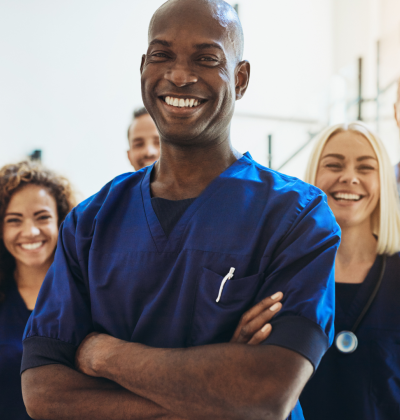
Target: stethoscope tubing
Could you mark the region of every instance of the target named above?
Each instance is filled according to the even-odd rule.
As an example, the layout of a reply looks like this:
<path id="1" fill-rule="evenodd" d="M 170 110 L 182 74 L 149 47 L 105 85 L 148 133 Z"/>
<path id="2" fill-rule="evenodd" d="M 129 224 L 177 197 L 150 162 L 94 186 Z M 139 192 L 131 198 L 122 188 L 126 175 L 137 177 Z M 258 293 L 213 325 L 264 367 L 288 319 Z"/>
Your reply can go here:
<path id="1" fill-rule="evenodd" d="M 337 334 L 335 338 L 335 343 L 336 347 L 341 353 L 348 354 L 353 352 L 357 349 L 358 345 L 358 340 L 355 332 L 360 324 L 371 305 L 377 294 L 383 279 L 384 273 L 385 273 L 387 256 L 383 254 L 382 268 L 377 282 L 367 302 L 364 307 L 350 331 L 342 331 Z"/>

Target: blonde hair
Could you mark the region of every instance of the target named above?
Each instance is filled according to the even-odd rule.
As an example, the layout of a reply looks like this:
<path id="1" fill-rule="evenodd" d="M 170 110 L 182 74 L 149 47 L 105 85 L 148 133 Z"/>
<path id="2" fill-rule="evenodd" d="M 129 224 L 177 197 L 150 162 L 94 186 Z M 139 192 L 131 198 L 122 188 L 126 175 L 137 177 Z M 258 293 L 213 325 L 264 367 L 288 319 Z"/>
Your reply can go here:
<path id="1" fill-rule="evenodd" d="M 380 199 L 377 207 L 371 215 L 372 226 L 372 232 L 378 237 L 377 250 L 378 254 L 385 254 L 392 255 L 400 250 L 400 204 L 394 170 L 392 166 L 387 152 L 381 140 L 371 130 L 368 126 L 358 121 L 347 124 L 340 124 L 329 127 L 325 129 L 319 134 L 309 159 L 305 175 L 305 181 L 311 184 L 315 185 L 321 154 L 328 140 L 338 133 L 348 131 L 358 133 L 367 139 L 371 145 L 377 157 L 379 168 L 380 190 Z"/>

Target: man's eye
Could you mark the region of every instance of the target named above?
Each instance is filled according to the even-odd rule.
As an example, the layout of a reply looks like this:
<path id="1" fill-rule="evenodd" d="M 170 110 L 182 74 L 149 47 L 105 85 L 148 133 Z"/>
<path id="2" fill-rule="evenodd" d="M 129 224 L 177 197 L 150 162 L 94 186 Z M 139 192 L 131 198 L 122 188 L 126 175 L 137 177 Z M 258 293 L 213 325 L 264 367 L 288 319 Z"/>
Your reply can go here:
<path id="1" fill-rule="evenodd" d="M 155 53 L 151 55 L 153 56 L 151 57 L 162 58 L 167 58 L 167 55 L 164 53 Z"/>
<path id="2" fill-rule="evenodd" d="M 202 57 L 198 60 L 201 61 L 209 61 L 214 62 L 212 61 L 216 62 L 218 60 L 212 57 L 209 57 L 205 56 L 207 57 Z"/>

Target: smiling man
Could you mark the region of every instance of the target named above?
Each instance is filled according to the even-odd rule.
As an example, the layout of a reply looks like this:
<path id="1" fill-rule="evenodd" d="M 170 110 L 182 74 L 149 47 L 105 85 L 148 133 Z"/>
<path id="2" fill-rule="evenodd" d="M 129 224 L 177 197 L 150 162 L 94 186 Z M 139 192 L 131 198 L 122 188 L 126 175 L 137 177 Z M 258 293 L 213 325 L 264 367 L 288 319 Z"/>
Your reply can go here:
<path id="1" fill-rule="evenodd" d="M 159 158 L 160 152 L 159 135 L 156 127 L 146 108 L 142 107 L 134 111 L 132 120 L 127 133 L 129 147 L 127 154 L 129 161 L 136 171 L 141 169 L 155 162 Z"/>
<path id="2" fill-rule="evenodd" d="M 47 277 L 25 332 L 22 371 L 23 392 L 28 411 L 36 419 L 303 419 L 297 398 L 333 339 L 334 278 L 333 263 L 339 242 L 339 230 L 327 205 L 325 195 L 319 189 L 258 165 L 247 152 L 244 156 L 230 145 L 230 125 L 236 100 L 242 98 L 249 82 L 250 64 L 243 60 L 243 33 L 236 12 L 222 0 L 170 0 L 157 10 L 150 23 L 148 52 L 141 59 L 142 98 L 160 133 L 161 153 L 158 163 L 132 174 L 121 175 L 72 211 L 61 229 L 55 261 Z M 270 314 L 277 310 L 273 302 L 282 298 L 282 309 L 272 322 L 272 332 L 258 347 L 235 340 L 235 330 L 244 312 L 259 302 L 268 302 Z M 260 324 L 256 335 L 271 331 L 271 326 Z M 246 314 L 244 331 L 255 327 Z"/>

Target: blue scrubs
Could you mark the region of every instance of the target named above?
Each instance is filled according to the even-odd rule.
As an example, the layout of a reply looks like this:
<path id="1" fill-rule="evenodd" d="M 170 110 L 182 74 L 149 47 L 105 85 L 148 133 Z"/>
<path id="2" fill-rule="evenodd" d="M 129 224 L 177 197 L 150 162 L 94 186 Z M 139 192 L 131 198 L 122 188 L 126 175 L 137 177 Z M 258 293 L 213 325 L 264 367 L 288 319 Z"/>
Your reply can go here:
<path id="1" fill-rule="evenodd" d="M 284 291 L 283 308 L 274 322 L 273 332 L 265 343 L 289 348 L 303 355 L 316 367 L 333 339 L 334 287 L 333 264 L 341 233 L 321 191 L 301 181 L 262 167 L 246 154 L 217 177 L 187 208 L 168 236 L 164 232 L 151 203 L 150 178 L 153 165 L 135 173 L 118 176 L 98 193 L 81 204 L 68 215 L 61 229 L 55 259 L 44 282 L 34 311 L 25 331 L 22 370 L 50 363 L 62 363 L 73 368 L 75 351 L 85 336 L 94 330 L 128 341 L 138 342 L 154 347 L 177 348 L 225 342 L 230 340 L 242 314 L 257 302 L 278 291 Z M 225 284 L 220 302 L 216 302 L 222 280 L 231 267 L 235 267 L 234 277 Z M 292 414 L 292 419 L 303 419 L 299 404 Z"/>
<path id="2" fill-rule="evenodd" d="M 342 354 L 333 345 L 321 361 L 319 369 L 307 385 L 300 398 L 306 420 L 352 420 L 356 419 L 371 420 L 389 420 L 400 419 L 400 276 L 400 255 L 396 254 L 387 258 L 386 270 L 380 288 L 376 297 L 357 330 L 358 346 L 352 354 Z M 369 273 L 357 292 L 348 310 L 344 311 L 339 300 L 336 304 L 336 315 L 335 326 L 336 332 L 350 329 L 365 305 L 378 279 L 382 264 L 382 257 L 378 256 Z"/>
<path id="3" fill-rule="evenodd" d="M 31 311 L 27 309 L 25 303 L 19 293 L 14 280 L 9 280 L 9 286 L 5 292 L 5 300 L 0 303 L 0 420 L 25 420 L 30 419 L 27 413 L 22 399 L 21 386 L 20 370 L 22 355 L 22 336 Z"/>

